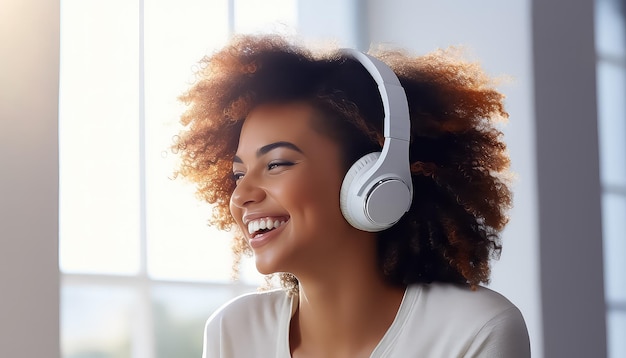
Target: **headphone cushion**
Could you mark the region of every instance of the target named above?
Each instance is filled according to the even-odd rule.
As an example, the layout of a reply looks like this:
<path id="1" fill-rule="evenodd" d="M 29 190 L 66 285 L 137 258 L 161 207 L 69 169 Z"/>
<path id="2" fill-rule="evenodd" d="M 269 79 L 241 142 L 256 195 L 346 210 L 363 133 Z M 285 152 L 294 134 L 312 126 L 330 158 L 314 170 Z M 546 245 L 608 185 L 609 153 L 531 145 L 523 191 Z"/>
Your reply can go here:
<path id="1" fill-rule="evenodd" d="M 346 220 L 353 226 L 359 229 L 367 231 L 373 231 L 371 227 L 367 224 L 364 211 L 365 203 L 363 200 L 352 200 L 357 194 L 360 189 L 355 183 L 375 164 L 381 153 L 379 152 L 373 152 L 365 155 L 356 161 L 351 167 L 346 174 L 343 181 L 340 192 L 340 202 L 341 210 Z"/>

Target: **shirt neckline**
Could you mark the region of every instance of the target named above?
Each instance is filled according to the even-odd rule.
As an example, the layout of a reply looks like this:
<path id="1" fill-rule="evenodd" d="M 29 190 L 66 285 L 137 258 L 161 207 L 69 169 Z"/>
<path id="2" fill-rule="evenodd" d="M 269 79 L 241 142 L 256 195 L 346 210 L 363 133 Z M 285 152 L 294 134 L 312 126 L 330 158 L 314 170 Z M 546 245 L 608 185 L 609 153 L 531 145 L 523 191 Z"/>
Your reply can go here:
<path id="1" fill-rule="evenodd" d="M 406 289 L 402 300 L 400 306 L 392 323 L 371 354 L 370 358 L 384 357 L 385 353 L 390 352 L 394 344 L 407 322 L 411 312 L 414 306 L 420 291 L 418 285 L 409 285 Z"/>
<path id="2" fill-rule="evenodd" d="M 391 350 L 400 333 L 407 322 L 419 294 L 419 285 L 409 285 L 405 290 L 402 300 L 392 323 L 387 330 L 372 352 L 369 358 L 375 358 L 382 357 Z M 288 303 L 289 315 L 283 327 L 281 339 L 283 343 L 282 346 L 285 354 L 278 356 L 283 356 L 286 358 L 291 358 L 289 340 L 289 333 L 291 320 L 297 310 L 299 300 L 298 296 L 294 295 L 288 298 Z"/>

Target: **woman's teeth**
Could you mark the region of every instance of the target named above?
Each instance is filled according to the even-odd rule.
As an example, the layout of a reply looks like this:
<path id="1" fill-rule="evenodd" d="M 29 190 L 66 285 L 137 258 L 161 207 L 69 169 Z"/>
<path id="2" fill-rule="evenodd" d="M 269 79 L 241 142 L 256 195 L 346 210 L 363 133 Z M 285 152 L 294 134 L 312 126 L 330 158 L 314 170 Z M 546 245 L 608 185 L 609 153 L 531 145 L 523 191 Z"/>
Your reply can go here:
<path id="1" fill-rule="evenodd" d="M 279 227 L 287 222 L 284 220 L 268 218 L 261 219 L 255 220 L 248 223 L 248 231 L 251 235 L 256 232 L 260 230 L 271 230 Z"/>

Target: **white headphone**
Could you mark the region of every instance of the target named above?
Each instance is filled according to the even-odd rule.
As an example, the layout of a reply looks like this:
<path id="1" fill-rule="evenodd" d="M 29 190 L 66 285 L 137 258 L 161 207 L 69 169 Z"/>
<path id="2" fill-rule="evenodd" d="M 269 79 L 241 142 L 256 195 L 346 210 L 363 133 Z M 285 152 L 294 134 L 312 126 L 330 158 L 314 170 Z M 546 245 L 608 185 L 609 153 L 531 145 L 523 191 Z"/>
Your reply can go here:
<path id="1" fill-rule="evenodd" d="M 369 153 L 357 160 L 348 171 L 343 181 L 340 194 L 340 204 L 343 215 L 352 226 L 363 231 L 378 232 L 393 226 L 410 209 L 413 192 L 409 158 L 410 120 L 407 100 L 405 92 L 394 72 L 382 61 L 354 49 L 341 49 L 343 54 L 360 62 L 377 83 L 384 109 L 384 144 L 381 152 Z"/>

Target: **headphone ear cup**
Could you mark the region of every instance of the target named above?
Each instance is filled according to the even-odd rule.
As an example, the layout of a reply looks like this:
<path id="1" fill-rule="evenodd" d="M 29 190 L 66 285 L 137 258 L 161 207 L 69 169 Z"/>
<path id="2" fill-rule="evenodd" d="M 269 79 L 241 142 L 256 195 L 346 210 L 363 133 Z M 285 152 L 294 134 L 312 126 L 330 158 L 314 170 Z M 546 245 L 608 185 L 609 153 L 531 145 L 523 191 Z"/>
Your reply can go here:
<path id="1" fill-rule="evenodd" d="M 365 209 L 367 195 L 360 199 L 357 195 L 361 188 L 357 184 L 364 175 L 377 161 L 381 153 L 379 152 L 373 152 L 365 155 L 356 161 L 347 172 L 342 183 L 340 194 L 340 206 L 344 217 L 352 226 L 358 229 L 366 231 L 379 231 L 376 227 L 372 227 L 366 216 Z"/>

